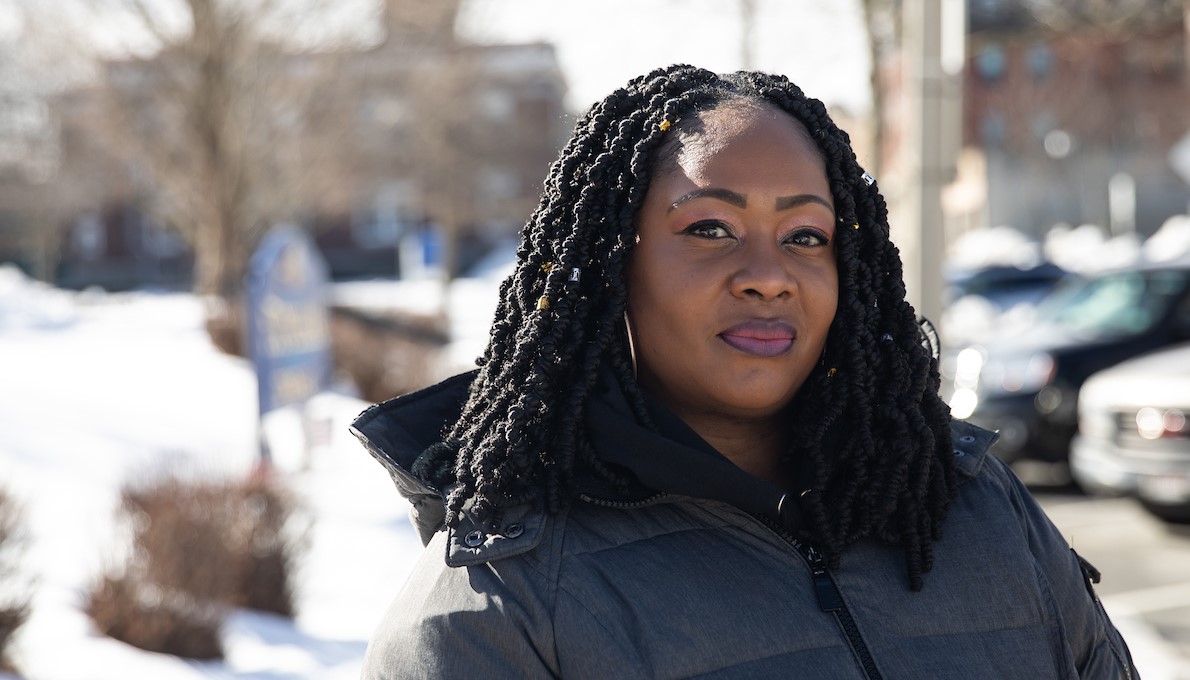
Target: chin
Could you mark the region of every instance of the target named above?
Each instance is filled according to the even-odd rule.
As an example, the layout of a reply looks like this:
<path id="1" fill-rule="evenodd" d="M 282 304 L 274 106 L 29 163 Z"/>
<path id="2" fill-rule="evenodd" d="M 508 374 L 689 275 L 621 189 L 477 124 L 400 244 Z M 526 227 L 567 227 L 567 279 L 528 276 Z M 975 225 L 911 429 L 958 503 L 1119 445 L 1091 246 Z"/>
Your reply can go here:
<path id="1" fill-rule="evenodd" d="M 755 390 L 748 390 L 741 394 L 726 394 L 722 395 L 721 407 L 725 414 L 744 419 L 761 419 L 771 417 L 780 413 L 788 406 L 797 391 L 785 392 L 759 393 Z"/>

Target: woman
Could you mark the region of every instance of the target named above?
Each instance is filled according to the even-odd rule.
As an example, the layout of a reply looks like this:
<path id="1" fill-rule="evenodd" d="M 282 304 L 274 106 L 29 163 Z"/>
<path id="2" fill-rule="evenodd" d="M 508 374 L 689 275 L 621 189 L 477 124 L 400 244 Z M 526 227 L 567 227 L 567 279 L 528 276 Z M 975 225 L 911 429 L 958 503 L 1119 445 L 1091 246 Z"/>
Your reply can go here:
<path id="1" fill-rule="evenodd" d="M 355 424 L 357 434 L 408 498 L 426 550 L 368 648 L 364 677 L 592 677 L 1022 678 L 1133 677 L 1127 648 L 1095 598 L 1083 568 L 1021 484 L 986 451 L 995 435 L 951 419 L 939 395 L 935 359 L 905 296 L 900 259 L 889 239 L 885 202 L 824 108 L 782 77 L 747 72 L 721 76 L 685 65 L 639 77 L 589 110 L 550 173 L 542 201 L 523 231 L 516 272 L 504 283 L 490 342 L 477 371 L 369 409 Z"/>

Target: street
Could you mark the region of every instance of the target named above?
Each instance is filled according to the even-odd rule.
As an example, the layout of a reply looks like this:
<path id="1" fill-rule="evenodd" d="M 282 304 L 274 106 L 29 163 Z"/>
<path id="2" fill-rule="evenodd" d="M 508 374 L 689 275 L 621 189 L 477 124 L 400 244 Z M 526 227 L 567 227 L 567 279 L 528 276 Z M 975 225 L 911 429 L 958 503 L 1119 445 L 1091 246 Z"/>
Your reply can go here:
<path id="1" fill-rule="evenodd" d="M 1145 512 L 1134 500 L 1126 498 L 1089 498 L 1067 487 L 1034 485 L 1031 490 L 1075 550 L 1102 572 L 1102 579 L 1096 589 L 1109 613 L 1128 641 L 1142 676 L 1148 680 L 1155 677 L 1190 679 L 1190 526 L 1163 523 Z"/>

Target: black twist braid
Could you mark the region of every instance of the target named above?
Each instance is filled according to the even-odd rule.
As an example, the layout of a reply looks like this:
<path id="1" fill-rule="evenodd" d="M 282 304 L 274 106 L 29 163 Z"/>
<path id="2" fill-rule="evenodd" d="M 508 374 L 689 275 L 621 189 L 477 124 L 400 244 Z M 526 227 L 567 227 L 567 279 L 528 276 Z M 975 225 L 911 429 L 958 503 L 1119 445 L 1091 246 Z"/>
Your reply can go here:
<path id="1" fill-rule="evenodd" d="M 917 590 L 932 564 L 932 548 L 956 488 L 947 407 L 937 395 L 937 368 L 920 343 L 918 322 L 905 297 L 899 253 L 889 239 L 886 203 L 858 164 L 847 135 L 835 126 L 821 102 L 808 98 L 783 76 L 744 72 L 722 76 L 680 64 L 638 77 L 593 106 L 577 123 L 572 137 L 550 170 L 539 206 L 522 230 L 517 269 L 502 286 L 494 326 L 467 404 L 444 438 L 459 445 L 454 462 L 454 486 L 447 500 L 448 522 L 455 523 L 464 511 L 481 522 L 493 520 L 505 507 L 531 501 L 554 513 L 570 501 L 574 471 L 581 465 L 616 482 L 624 482 L 599 462 L 583 428 L 582 414 L 601 365 L 610 366 L 640 421 L 650 421 L 633 377 L 621 321 L 627 300 L 625 268 L 636 237 L 636 217 L 655 168 L 665 167 L 678 149 L 676 131 L 697 125 L 697 113 L 723 105 L 765 104 L 785 111 L 804 126 L 822 155 L 840 223 L 836 235 L 840 303 L 828 337 L 824 365 L 813 372 L 794 399 L 788 465 L 801 460 L 810 492 L 802 497 L 810 537 L 837 565 L 847 544 L 869 536 L 904 547 L 911 588 Z"/>

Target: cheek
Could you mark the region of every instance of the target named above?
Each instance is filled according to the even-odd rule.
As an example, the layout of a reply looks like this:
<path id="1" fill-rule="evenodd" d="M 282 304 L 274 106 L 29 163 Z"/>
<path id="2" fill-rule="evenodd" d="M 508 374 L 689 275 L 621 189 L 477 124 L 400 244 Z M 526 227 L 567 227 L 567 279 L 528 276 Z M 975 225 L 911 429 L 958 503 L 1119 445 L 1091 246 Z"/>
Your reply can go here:
<path id="1" fill-rule="evenodd" d="M 667 306 L 663 298 L 667 283 L 664 279 L 663 259 L 647 245 L 638 245 L 626 267 L 627 305 L 635 323 L 639 318 L 642 322 L 647 318 L 651 318 L 659 314 L 664 314 Z"/>
<path id="2" fill-rule="evenodd" d="M 839 288 L 837 272 L 833 267 L 822 273 L 815 283 L 812 303 L 809 307 L 810 312 L 824 329 L 828 329 L 837 314 L 839 301 Z"/>
<path id="3" fill-rule="evenodd" d="M 831 288 L 831 295 L 828 301 L 824 303 L 824 317 L 821 343 L 824 351 L 828 342 L 831 330 L 834 326 L 834 322 L 839 313 L 839 292 L 836 279 Z"/>
<path id="4" fill-rule="evenodd" d="M 700 327 L 699 321 L 706 312 L 706 305 L 697 305 L 677 274 L 670 269 L 657 267 L 639 271 L 628 277 L 628 310 L 635 349 L 643 371 L 653 373 L 670 373 L 674 366 L 681 366 L 695 349 Z"/>
<path id="5" fill-rule="evenodd" d="M 818 296 L 834 300 L 838 299 L 839 281 L 839 275 L 837 263 L 832 260 L 823 260 L 805 269 L 805 285 L 811 286 Z"/>
<path id="6" fill-rule="evenodd" d="M 629 282 L 627 308 L 635 332 L 638 349 L 643 345 L 654 345 L 662 334 L 661 330 L 671 325 L 676 312 L 675 307 L 681 303 L 672 295 L 665 295 L 659 281 L 649 275 L 638 275 L 630 278 Z"/>

